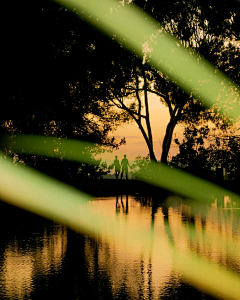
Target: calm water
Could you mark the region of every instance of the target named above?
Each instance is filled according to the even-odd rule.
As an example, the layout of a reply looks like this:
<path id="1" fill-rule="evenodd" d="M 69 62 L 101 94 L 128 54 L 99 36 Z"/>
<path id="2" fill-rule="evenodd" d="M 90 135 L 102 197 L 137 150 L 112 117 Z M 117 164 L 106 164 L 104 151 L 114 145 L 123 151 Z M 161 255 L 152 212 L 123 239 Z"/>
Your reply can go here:
<path id="1" fill-rule="evenodd" d="M 118 239 L 118 231 L 112 240 L 107 239 L 104 235 L 97 238 L 73 231 L 67 227 L 1 203 L 0 224 L 0 299 L 151 299 L 213 299 L 198 289 L 190 286 L 183 279 L 181 272 L 176 268 L 171 250 L 172 246 L 176 247 L 177 251 L 190 251 L 212 262 L 216 265 L 220 265 L 232 270 L 240 275 L 240 205 L 226 196 L 221 202 L 216 200 L 206 206 L 200 206 L 188 201 L 172 196 L 164 204 L 152 205 L 152 197 L 131 196 L 95 198 L 87 204 L 94 208 L 107 218 L 117 218 L 122 226 L 122 231 L 130 227 L 139 231 L 151 230 L 154 236 L 151 244 L 144 247 L 139 246 L 137 238 L 124 243 Z"/>

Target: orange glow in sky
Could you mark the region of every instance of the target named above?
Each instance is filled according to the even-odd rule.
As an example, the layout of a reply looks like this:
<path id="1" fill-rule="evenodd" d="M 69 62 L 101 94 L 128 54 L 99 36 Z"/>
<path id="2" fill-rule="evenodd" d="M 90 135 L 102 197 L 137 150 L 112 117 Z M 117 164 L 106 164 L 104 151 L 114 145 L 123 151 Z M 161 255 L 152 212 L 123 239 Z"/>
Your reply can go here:
<path id="1" fill-rule="evenodd" d="M 102 159 L 108 163 L 112 163 L 116 155 L 120 161 L 125 153 L 129 161 L 133 161 L 138 156 L 147 156 L 149 152 L 145 141 L 142 135 L 140 130 L 135 122 L 132 123 L 127 125 L 117 127 L 119 128 L 112 134 L 117 138 L 126 138 L 126 145 L 121 146 L 118 150 L 114 151 L 111 153 L 105 153 L 101 155 Z M 160 160 L 161 154 L 162 143 L 165 133 L 167 125 L 169 121 L 169 115 L 168 108 L 162 104 L 157 96 L 150 94 L 149 97 L 149 103 L 151 123 L 153 138 L 154 145 L 154 149 L 157 159 Z M 177 135 L 182 132 L 181 126 L 176 126 L 173 136 Z M 177 148 L 172 144 L 170 151 L 171 154 L 176 154 Z"/>

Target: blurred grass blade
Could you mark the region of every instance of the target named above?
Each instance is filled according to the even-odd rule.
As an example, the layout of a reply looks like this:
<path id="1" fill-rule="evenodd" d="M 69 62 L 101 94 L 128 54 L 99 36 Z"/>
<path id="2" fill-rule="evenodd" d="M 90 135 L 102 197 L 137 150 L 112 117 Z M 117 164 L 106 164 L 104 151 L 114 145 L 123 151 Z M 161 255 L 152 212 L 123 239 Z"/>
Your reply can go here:
<path id="1" fill-rule="evenodd" d="M 0 158 L 0 180 L 1 199 L 11 204 L 53 220 L 55 219 L 63 223 L 73 224 L 75 223 L 82 226 L 83 230 L 89 231 L 90 229 L 85 224 L 85 216 L 89 215 L 86 205 L 86 200 L 90 200 L 89 196 L 74 189 L 60 182 L 40 173 L 29 167 L 18 164 L 14 164 L 11 159 L 1 155 Z M 82 215 L 80 211 L 80 207 L 83 211 Z"/>
<path id="2" fill-rule="evenodd" d="M 144 171 L 139 170 L 139 179 L 154 185 L 165 189 L 199 201 L 205 203 L 209 204 L 216 198 L 220 199 L 226 195 L 237 201 L 240 201 L 240 196 L 217 185 L 189 174 L 183 171 L 171 168 L 166 165 L 157 163 L 151 163 L 150 168 L 151 174 L 150 178 L 145 178 Z M 86 154 L 86 147 L 90 148 L 94 148 L 94 144 L 84 142 L 77 140 L 39 136 L 25 135 L 17 135 L 13 137 L 7 135 L 2 137 L 2 143 L 7 149 L 17 153 L 24 153 L 34 155 L 39 155 L 57 158 L 61 158 L 78 162 L 92 164 L 93 162 L 88 154 Z"/>
<path id="3" fill-rule="evenodd" d="M 150 167 L 151 171 L 151 177 L 144 179 L 144 172 L 139 171 L 139 177 L 140 179 L 156 186 L 162 187 L 168 190 L 185 196 L 199 201 L 203 203 L 209 204 L 216 198 L 220 199 L 226 195 L 229 195 L 233 200 L 240 201 L 240 195 L 239 195 L 224 188 L 208 181 L 200 178 L 188 173 L 178 169 L 171 168 L 164 164 L 152 162 Z"/>
<path id="4" fill-rule="evenodd" d="M 152 49 L 150 61 L 152 65 L 166 74 L 179 86 L 188 93 L 202 101 L 208 106 L 210 106 L 217 103 L 220 107 L 221 112 L 225 114 L 227 113 L 230 118 L 237 119 L 240 114 L 240 90 L 238 86 L 223 73 L 191 49 L 187 49 L 182 46 L 181 42 L 165 31 L 159 23 L 148 14 L 132 3 L 123 5 L 119 2 L 114 0 L 54 0 L 56 2 L 72 10 L 78 14 L 91 24 L 105 33 L 114 37 L 131 51 L 141 57 L 143 56 L 143 45 L 147 43 L 149 48 Z"/>
<path id="5" fill-rule="evenodd" d="M 1 142 L 2 146 L 14 152 L 21 154 L 37 155 L 41 156 L 52 157 L 72 161 L 79 162 L 83 162 L 88 164 L 92 164 L 94 163 L 90 156 L 88 151 L 95 149 L 96 145 L 92 143 L 77 140 L 47 136 L 33 135 L 27 135 L 21 134 L 13 136 L 9 135 L 5 135 L 1 138 Z"/>
<path id="6" fill-rule="evenodd" d="M 208 62 L 192 51 L 180 46 L 180 42 L 164 31 L 162 27 L 153 18 L 142 12 L 140 8 L 132 4 L 122 6 L 119 2 L 112 0 L 55 0 L 59 3 L 73 10 L 94 26 L 111 36 L 115 33 L 116 39 L 141 58 L 143 51 L 143 44 L 147 42 L 152 49 L 151 56 L 151 64 L 166 74 L 184 90 L 210 105 L 217 103 L 221 105 L 222 114 L 227 111 L 230 118 L 237 119 L 240 114 L 240 92 L 238 86 L 231 81 L 228 77 L 216 69 Z M 0 179 L 1 199 L 7 202 L 43 216 L 58 221 L 78 230 L 97 236 L 104 234 L 108 239 L 116 239 L 116 232 L 120 242 L 129 244 L 129 249 L 132 247 L 149 249 L 152 244 L 153 231 L 134 231 L 126 226 L 125 230 L 121 229 L 116 219 L 111 220 L 102 216 L 87 205 L 89 196 L 66 185 L 19 164 L 13 164 L 12 160 L 1 154 L 0 159 Z M 240 291 L 240 279 L 238 275 L 222 267 L 216 266 L 194 254 L 187 251 L 181 251 L 173 245 L 168 245 L 168 250 L 172 256 L 175 267 L 190 284 L 216 297 L 227 299 L 239 299 Z M 239 196 L 222 188 L 178 170 L 174 170 L 164 165 L 152 164 L 152 178 L 148 182 L 205 203 L 214 197 L 218 198 L 227 194 L 233 199 L 239 200 Z M 7 147 L 13 151 L 35 155 L 42 155 L 81 162 L 92 163 L 89 157 L 84 155 L 84 149 L 89 146 L 82 142 L 65 139 L 23 135 L 12 138 L 7 137 L 3 140 Z M 160 261 L 161 255 L 161 236 L 155 235 L 154 242 L 158 248 Z"/>
<path id="7" fill-rule="evenodd" d="M 158 254 L 157 258 L 160 265 L 161 263 L 161 257 L 170 253 L 172 257 L 175 269 L 182 274 L 186 281 L 196 287 L 212 295 L 225 299 L 232 299 L 237 300 L 240 293 L 240 279 L 238 275 L 222 267 L 216 266 L 196 255 L 188 252 L 182 252 L 173 245 L 169 244 L 163 246 L 164 240 L 161 234 L 154 235 L 154 229 L 144 230 L 133 230 L 126 222 L 120 226 L 118 219 L 99 214 L 99 212 L 88 206 L 89 196 L 77 190 L 55 180 L 21 164 L 14 164 L 12 160 L 0 154 L 0 178 L 1 198 L 7 202 L 37 214 L 65 224 L 70 227 L 81 232 L 88 233 L 96 237 L 99 236 L 106 238 L 110 241 L 117 239 L 119 243 L 124 243 L 125 248 L 137 251 L 152 251 L 151 247 L 154 247 Z M 154 237 L 154 245 L 152 242 Z"/>
<path id="8" fill-rule="evenodd" d="M 238 300 L 240 293 L 240 284 L 239 286 L 240 277 L 236 273 L 229 271 L 224 268 L 210 263 L 206 260 L 195 254 L 188 251 L 179 251 L 175 248 L 173 248 L 172 253 L 173 263 L 177 271 L 181 273 L 185 280 L 191 285 L 219 299 L 234 300 Z"/>
<path id="9" fill-rule="evenodd" d="M 180 197 L 175 195 L 171 195 L 164 201 L 163 205 L 164 211 L 168 212 L 168 209 L 180 209 L 183 217 L 189 219 L 194 220 L 194 224 L 190 223 L 184 230 L 187 236 L 189 241 L 198 244 L 200 238 L 205 241 L 206 247 L 210 247 L 211 244 L 215 243 L 219 249 L 224 245 L 227 253 L 233 256 L 238 256 L 240 247 L 240 220 L 240 202 L 234 202 L 237 204 L 237 208 L 232 209 L 229 216 L 229 210 L 214 206 L 203 204 L 198 202 L 191 199 L 183 199 Z M 215 221 L 220 230 L 210 231 L 204 229 L 203 224 L 207 224 L 210 217 L 212 221 L 210 223 L 211 225 Z M 225 231 L 221 232 L 220 228 L 224 228 L 227 227 L 229 231 L 226 233 Z M 214 214 L 214 220 L 211 214 L 211 210 Z M 201 234 L 199 236 L 199 230 Z M 239 233 L 238 235 L 235 233 Z"/>

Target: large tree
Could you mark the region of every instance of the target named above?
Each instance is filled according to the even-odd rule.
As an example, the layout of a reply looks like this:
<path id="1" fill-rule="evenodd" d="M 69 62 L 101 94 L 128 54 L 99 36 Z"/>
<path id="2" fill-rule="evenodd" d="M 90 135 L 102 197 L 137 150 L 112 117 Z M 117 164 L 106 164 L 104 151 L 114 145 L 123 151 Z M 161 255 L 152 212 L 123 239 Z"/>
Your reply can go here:
<path id="1" fill-rule="evenodd" d="M 127 56 L 117 57 L 113 61 L 114 68 L 111 68 L 108 81 L 98 83 L 99 94 L 105 95 L 106 99 L 110 100 L 116 107 L 128 113 L 130 118 L 136 122 L 147 144 L 151 160 L 156 160 L 155 152 L 153 148 L 153 141 L 150 116 L 149 111 L 149 95 L 152 93 L 158 96 L 160 101 L 167 106 L 169 113 L 169 122 L 167 126 L 162 146 L 162 152 L 161 161 L 166 164 L 174 130 L 176 125 L 181 122 L 187 124 L 204 122 L 208 121 L 219 122 L 219 116 L 213 113 L 214 109 L 206 109 L 203 101 L 200 103 L 189 94 L 183 91 L 165 74 L 151 66 L 151 62 L 149 58 L 152 52 L 143 47 L 144 59 L 142 60 L 133 54 Z M 187 48 L 191 48 L 201 55 L 205 56 L 216 68 L 223 71 L 238 84 L 240 83 L 239 69 L 236 65 L 239 61 L 238 50 L 240 21 L 239 16 L 240 8 L 240 4 L 232 1 L 220 8 L 214 1 L 146 1 L 139 1 L 135 1 L 144 11 L 150 14 L 163 24 L 164 29 L 179 38 L 182 45 Z"/>
<path id="2" fill-rule="evenodd" d="M 25 132 L 35 132 L 54 131 L 58 135 L 82 138 L 86 136 L 96 136 L 97 140 L 109 145 L 114 141 L 107 140 L 107 133 L 120 123 L 127 120 L 134 120 L 139 126 L 148 147 L 151 159 L 156 160 L 153 142 L 149 109 L 149 94 L 154 93 L 168 108 L 170 118 L 167 126 L 163 144 L 161 161 L 166 164 L 175 125 L 180 122 L 191 123 L 215 118 L 214 114 L 208 110 L 194 98 L 180 89 L 168 76 L 150 65 L 148 59 L 150 54 L 145 48 L 144 62 L 132 53 L 126 51 L 121 44 L 116 43 L 113 35 L 107 38 L 65 9 L 49 1 L 35 1 L 33 5 L 26 1 L 18 5 L 9 17 L 19 26 L 9 33 L 6 42 L 6 55 L 9 59 L 9 68 L 3 71 L 6 79 L 5 86 L 5 98 L 10 105 L 5 109 L 1 119 L 4 129 L 7 120 L 11 120 L 13 129 Z M 238 58 L 236 43 L 239 36 L 239 4 L 235 1 L 219 8 L 214 1 L 150 1 L 134 1 L 145 11 L 161 22 L 166 30 L 180 38 L 182 44 L 186 47 L 191 47 L 206 57 L 218 68 L 224 71 L 239 84 L 239 73 L 234 66 Z M 120 108 L 121 112 L 114 110 L 114 107 Z M 29 6 L 31 10 L 29 15 Z"/>
<path id="3" fill-rule="evenodd" d="M 8 3 L 5 12 L 5 30 L 2 39 L 4 45 L 3 49 L 1 75 L 2 81 L 2 100 L 4 104 L 0 112 L 0 134 L 8 133 L 13 135 L 17 133 L 41 135 L 79 139 L 103 145 L 108 149 L 118 148 L 125 140 L 118 140 L 107 135 L 121 123 L 128 121 L 127 115 L 116 111 L 112 104 L 98 98 L 95 90 L 98 80 L 103 81 L 105 74 L 103 70 L 110 69 L 111 65 L 110 57 L 123 50 L 117 43 L 113 43 L 108 39 L 84 22 L 71 12 L 51 1 L 25 1 Z M 80 172 L 77 177 L 99 177 L 106 172 L 106 166 L 98 164 L 98 168 L 61 161 L 57 161 L 56 159 L 22 155 L 14 155 L 15 158 L 53 176 L 59 176 L 64 173 L 65 178 Z M 93 161 L 95 153 L 91 153 Z"/>
<path id="4" fill-rule="evenodd" d="M 28 1 L 13 1 L 5 12 L 6 30 L 2 39 L 4 44 L 3 55 L 5 63 L 1 69 L 3 87 L 1 91 L 4 102 L 0 115 L 0 127 L 1 133 L 11 132 L 16 133 L 41 134 L 72 138 L 83 139 L 103 144 L 112 148 L 117 147 L 125 141 L 117 141 L 113 138 L 108 138 L 108 133 L 116 128 L 120 123 L 128 121 L 127 116 L 116 111 L 111 103 L 101 102 L 94 91 L 98 81 L 103 81 L 105 77 L 103 70 L 111 68 L 111 61 L 110 57 L 123 50 L 118 44 L 114 43 L 84 22 L 71 12 L 51 1 Z"/>

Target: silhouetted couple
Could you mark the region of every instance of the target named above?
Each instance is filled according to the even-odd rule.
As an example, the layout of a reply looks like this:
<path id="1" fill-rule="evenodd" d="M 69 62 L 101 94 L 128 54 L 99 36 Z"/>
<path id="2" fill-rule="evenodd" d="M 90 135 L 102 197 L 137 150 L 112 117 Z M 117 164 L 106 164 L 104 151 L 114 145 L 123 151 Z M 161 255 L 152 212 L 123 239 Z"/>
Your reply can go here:
<path id="1" fill-rule="evenodd" d="M 124 157 L 121 162 L 121 166 L 118 159 L 117 160 L 117 156 L 115 156 L 114 164 L 115 168 L 115 175 L 117 180 L 120 173 L 121 168 L 122 166 L 121 179 L 123 178 L 123 174 L 125 173 L 126 175 L 126 179 L 128 179 L 128 166 L 130 167 L 128 160 L 126 157 L 126 155 L 124 155 Z"/>

